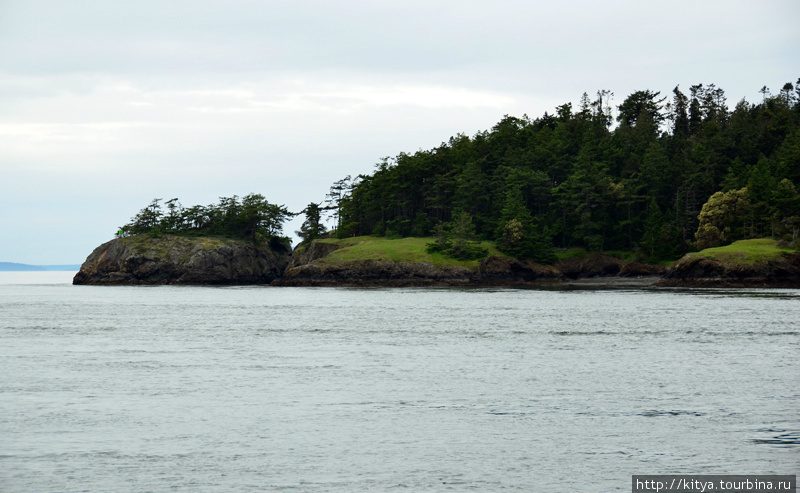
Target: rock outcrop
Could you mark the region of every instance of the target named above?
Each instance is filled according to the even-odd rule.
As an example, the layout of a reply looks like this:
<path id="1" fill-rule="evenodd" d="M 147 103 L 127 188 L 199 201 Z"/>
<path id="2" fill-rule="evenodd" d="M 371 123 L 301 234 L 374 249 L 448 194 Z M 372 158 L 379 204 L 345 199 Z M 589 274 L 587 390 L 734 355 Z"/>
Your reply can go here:
<path id="1" fill-rule="evenodd" d="M 563 275 L 571 279 L 598 277 L 602 277 L 617 276 L 623 268 L 624 262 L 617 258 L 601 254 L 595 253 L 582 257 L 570 258 L 558 261 L 555 266 Z"/>
<path id="2" fill-rule="evenodd" d="M 144 235 L 115 239 L 96 248 L 88 257 L 73 280 L 73 284 L 106 285 L 173 284 L 205 285 L 218 284 L 226 285 L 267 284 L 280 276 L 289 262 L 289 252 L 279 247 L 257 246 L 248 241 L 205 237 L 164 236 L 157 238 Z"/>
<path id="3" fill-rule="evenodd" d="M 563 279 L 563 274 L 556 268 L 552 266 L 545 266 L 531 262 L 505 257 L 490 256 L 481 262 L 478 271 L 478 279 L 481 284 L 498 285 L 511 285 L 524 283 L 558 281 Z"/>
<path id="4" fill-rule="evenodd" d="M 292 268 L 301 266 L 315 262 L 315 261 L 326 257 L 339 248 L 337 244 L 314 241 L 308 245 L 299 247 L 292 252 L 291 260 L 288 267 Z"/>
<path id="5" fill-rule="evenodd" d="M 476 276 L 475 271 L 461 267 L 439 267 L 423 262 L 402 262 L 375 260 L 364 260 L 337 264 L 311 263 L 289 267 L 281 278 L 271 284 L 282 286 L 348 286 L 352 287 L 373 286 L 466 286 L 475 282 Z"/>
<path id="6" fill-rule="evenodd" d="M 295 251 L 291 262 L 283 276 L 271 284 L 283 286 L 506 286 L 561 285 L 563 281 L 591 278 L 645 278 L 643 286 L 654 282 L 663 269 L 658 266 L 623 261 L 616 258 L 600 254 L 562 261 L 553 266 L 547 266 L 528 261 L 492 255 L 483 260 L 477 268 L 433 265 L 425 262 L 408 262 L 376 259 L 330 262 L 323 260 L 338 248 L 335 244 L 315 242 L 306 247 Z"/>
<path id="7" fill-rule="evenodd" d="M 489 256 L 476 267 L 442 266 L 425 262 L 373 259 L 347 261 L 326 259 L 340 246 L 332 243 L 315 242 L 292 253 L 281 245 L 259 246 L 247 241 L 206 237 L 166 236 L 155 238 L 146 234 L 109 241 L 92 251 L 73 279 L 73 284 L 110 285 L 181 284 L 194 285 L 226 285 L 269 284 L 283 286 L 545 286 L 621 287 L 653 285 L 663 287 L 800 287 L 800 252 L 787 253 L 773 259 L 754 261 L 736 254 L 719 259 L 699 254 L 688 254 L 667 269 L 661 266 L 621 260 L 607 255 L 595 254 L 562 260 L 551 266 L 500 256 Z"/>
<path id="8" fill-rule="evenodd" d="M 781 257 L 770 260 L 751 262 L 733 257 L 721 260 L 696 254 L 688 254 L 680 259 L 668 269 L 656 285 L 664 287 L 800 287 L 800 253 L 787 253 Z"/>

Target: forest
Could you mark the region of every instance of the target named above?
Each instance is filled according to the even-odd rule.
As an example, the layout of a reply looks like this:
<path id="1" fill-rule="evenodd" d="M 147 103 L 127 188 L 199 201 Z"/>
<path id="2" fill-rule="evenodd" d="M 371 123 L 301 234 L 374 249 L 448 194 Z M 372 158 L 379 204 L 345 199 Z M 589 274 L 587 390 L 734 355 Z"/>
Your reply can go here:
<path id="1" fill-rule="evenodd" d="M 679 258 L 685 252 L 747 238 L 772 237 L 796 245 L 800 227 L 800 79 L 795 85 L 786 82 L 776 95 L 763 86 L 761 102 L 740 101 L 730 110 L 724 91 L 713 84 L 691 86 L 687 95 L 677 86 L 669 96 L 648 90 L 636 91 L 612 108 L 610 91 L 598 91 L 593 100 L 585 92 L 576 108 L 569 102 L 538 118 L 506 116 L 492 128 L 470 137 L 460 133 L 435 148 L 382 159 L 371 173 L 335 181 L 325 203 L 311 203 L 305 210 L 307 219 L 299 233 L 306 241 L 324 233 L 320 212 L 331 213 L 337 237 L 368 235 L 391 237 L 438 236 L 440 246 L 448 246 L 446 236 L 496 241 L 500 248 L 519 257 L 545 261 L 553 258 L 552 249 L 580 247 L 590 251 L 629 251 L 651 261 Z"/>
<path id="2" fill-rule="evenodd" d="M 800 231 L 800 78 L 795 85 L 787 82 L 776 95 L 763 86 L 758 104 L 741 100 L 730 110 L 724 91 L 713 84 L 690 86 L 688 96 L 676 86 L 669 97 L 649 90 L 635 91 L 613 108 L 611 91 L 600 90 L 592 100 L 585 92 L 576 108 L 569 102 L 538 118 L 506 116 L 491 129 L 470 137 L 459 133 L 436 148 L 382 159 L 371 174 L 345 177 L 332 185 L 325 201 L 312 202 L 298 214 L 268 202 L 261 194 L 220 198 L 218 205 L 183 207 L 176 198 L 163 202 L 156 198 L 117 232 L 118 237 L 142 233 L 222 236 L 289 245 L 282 233 L 283 222 L 301 213 L 307 217 L 297 234 L 307 242 L 326 234 L 325 215 L 332 215 L 335 236 L 434 237 L 429 250 L 464 259 L 486 255 L 470 240 L 491 240 L 506 254 L 547 264 L 555 260 L 555 249 L 581 248 L 596 252 L 625 251 L 649 261 L 674 260 L 689 251 L 728 244 L 739 239 L 770 237 L 797 248 Z"/>

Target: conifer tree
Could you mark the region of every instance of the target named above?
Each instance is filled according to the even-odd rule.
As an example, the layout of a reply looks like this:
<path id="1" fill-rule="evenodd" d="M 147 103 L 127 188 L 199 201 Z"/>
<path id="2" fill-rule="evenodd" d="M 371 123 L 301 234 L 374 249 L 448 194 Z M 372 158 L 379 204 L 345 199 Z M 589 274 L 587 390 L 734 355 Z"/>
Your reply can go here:
<path id="1" fill-rule="evenodd" d="M 302 244 L 308 243 L 320 237 L 326 232 L 326 228 L 322 221 L 322 210 L 319 203 L 310 202 L 302 212 L 306 217 L 300 228 L 300 230 L 295 232 L 302 240 Z"/>

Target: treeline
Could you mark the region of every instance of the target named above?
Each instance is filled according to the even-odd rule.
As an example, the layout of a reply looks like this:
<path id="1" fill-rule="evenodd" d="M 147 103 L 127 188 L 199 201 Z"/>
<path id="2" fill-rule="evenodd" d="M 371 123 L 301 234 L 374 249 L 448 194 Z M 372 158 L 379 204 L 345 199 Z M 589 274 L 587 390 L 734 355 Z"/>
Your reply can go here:
<path id="1" fill-rule="evenodd" d="M 592 251 L 634 250 L 651 259 L 675 258 L 690 249 L 751 237 L 773 236 L 796 242 L 800 225 L 800 79 L 796 87 L 787 82 L 777 95 L 763 87 L 761 103 L 738 102 L 730 111 L 723 90 L 713 85 L 692 85 L 687 96 L 676 86 L 669 98 L 648 90 L 634 92 L 612 111 L 610 91 L 599 91 L 593 101 L 585 93 L 576 109 L 570 102 L 536 119 L 506 116 L 491 129 L 472 136 L 458 135 L 434 149 L 383 159 L 371 174 L 336 181 L 328 197 L 335 216 L 338 237 L 369 235 L 402 237 L 441 234 L 442 226 L 471 220 L 476 238 L 496 241 L 508 250 L 534 259 L 547 248 L 583 247 Z M 713 205 L 701 210 L 714 195 Z"/>
<path id="2" fill-rule="evenodd" d="M 250 194 L 240 198 L 235 195 L 231 197 L 221 197 L 218 204 L 198 205 L 186 208 L 181 205 L 176 197 L 163 203 L 161 199 L 155 199 L 132 218 L 131 222 L 119 228 L 117 236 L 121 237 L 144 233 L 154 235 L 170 234 L 190 236 L 217 236 L 257 241 L 262 238 L 273 244 L 284 244 L 288 249 L 289 239 L 282 236 L 283 223 L 295 215 L 281 205 L 270 204 L 262 194 Z"/>

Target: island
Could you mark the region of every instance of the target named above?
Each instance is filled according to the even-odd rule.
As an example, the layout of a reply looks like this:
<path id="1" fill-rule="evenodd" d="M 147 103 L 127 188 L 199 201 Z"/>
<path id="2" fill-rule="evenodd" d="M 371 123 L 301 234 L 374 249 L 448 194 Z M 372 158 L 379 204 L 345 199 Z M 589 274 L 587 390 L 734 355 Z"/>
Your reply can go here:
<path id="1" fill-rule="evenodd" d="M 649 90 L 635 91 L 612 109 L 609 91 L 599 91 L 595 100 L 584 94 L 576 108 L 568 102 L 537 118 L 505 116 L 489 130 L 470 136 L 459 133 L 435 148 L 380 159 L 372 172 L 335 180 L 325 197 L 295 213 L 266 201 L 262 195 L 222 197 L 217 205 L 184 207 L 176 200 L 154 201 L 117 232 L 117 238 L 91 255 L 74 282 L 143 283 L 241 283 L 268 282 L 286 286 L 405 285 L 442 286 L 568 284 L 589 279 L 663 286 L 796 286 L 800 229 L 800 85 L 785 84 L 778 95 L 765 90 L 760 103 L 741 101 L 729 109 L 723 90 L 712 84 L 690 86 L 688 95 L 676 86 L 669 97 Z M 281 227 L 290 216 L 306 215 L 298 234 L 302 242 L 292 251 Z"/>
<path id="2" fill-rule="evenodd" d="M 432 238 L 389 239 L 372 237 L 356 237 L 343 240 L 329 238 L 315 240 L 290 252 L 284 248 L 259 247 L 245 240 L 202 237 L 194 238 L 169 235 L 155 238 L 142 235 L 111 240 L 94 250 L 74 278 L 74 284 L 109 285 L 183 284 L 192 285 L 226 285 L 269 284 L 275 286 L 332 287 L 487 287 L 496 286 L 556 289 L 569 288 L 699 287 L 765 287 L 800 288 L 800 252 L 778 246 L 778 241 L 767 239 L 743 240 L 730 245 L 688 254 L 671 264 L 655 264 L 580 250 L 561 252 L 561 257 L 552 265 L 517 259 L 502 253 L 491 243 L 483 243 L 490 253 L 482 260 L 457 260 L 426 249 Z"/>

